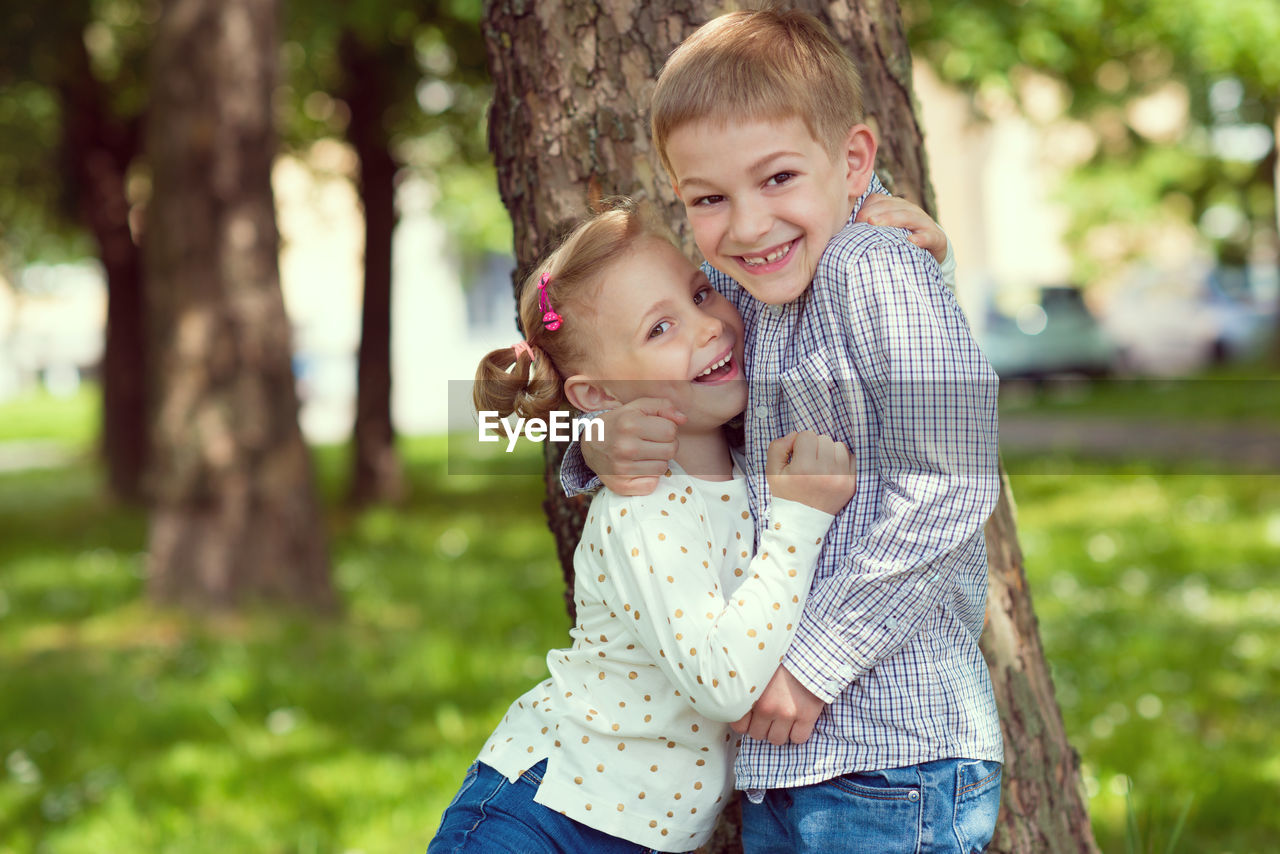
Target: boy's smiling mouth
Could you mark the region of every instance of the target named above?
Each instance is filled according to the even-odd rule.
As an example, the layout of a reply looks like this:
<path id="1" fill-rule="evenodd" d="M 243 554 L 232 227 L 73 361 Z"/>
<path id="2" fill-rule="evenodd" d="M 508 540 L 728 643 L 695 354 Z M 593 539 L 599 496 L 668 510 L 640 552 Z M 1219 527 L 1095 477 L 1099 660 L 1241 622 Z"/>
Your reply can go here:
<path id="1" fill-rule="evenodd" d="M 753 273 L 772 272 L 785 266 L 800 238 L 798 237 L 761 254 L 736 256 L 742 266 Z"/>

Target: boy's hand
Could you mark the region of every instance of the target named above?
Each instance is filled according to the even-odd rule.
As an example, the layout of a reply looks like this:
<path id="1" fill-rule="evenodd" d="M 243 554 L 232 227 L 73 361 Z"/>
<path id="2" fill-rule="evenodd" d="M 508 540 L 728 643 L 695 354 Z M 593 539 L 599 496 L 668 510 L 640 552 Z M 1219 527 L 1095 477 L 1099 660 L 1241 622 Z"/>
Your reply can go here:
<path id="1" fill-rule="evenodd" d="M 929 251 L 940 265 L 946 259 L 948 239 L 936 222 L 920 208 L 907 200 L 872 192 L 863 203 L 855 218 L 855 222 L 865 222 L 872 225 L 904 228 L 911 232 L 908 239 L 916 245 Z"/>
<path id="2" fill-rule="evenodd" d="M 758 701 L 744 717 L 730 725 L 734 731 L 776 745 L 782 745 L 789 742 L 799 744 L 808 740 L 825 703 L 801 684 L 785 667 L 779 667 Z"/>
<path id="3" fill-rule="evenodd" d="M 776 497 L 797 501 L 834 515 L 842 510 L 855 493 L 856 481 L 854 458 L 843 444 L 831 438 L 808 431 L 789 434 L 773 441 L 767 450 L 766 465 L 766 476 L 771 493 Z"/>
<path id="4" fill-rule="evenodd" d="M 584 461 L 596 472 L 603 484 L 616 493 L 629 496 L 648 495 L 656 488 L 659 479 L 666 471 L 678 448 L 676 427 L 686 421 L 686 416 L 665 399 L 641 398 L 600 414 L 603 435 L 601 441 L 587 441 L 585 433 L 580 445 Z"/>

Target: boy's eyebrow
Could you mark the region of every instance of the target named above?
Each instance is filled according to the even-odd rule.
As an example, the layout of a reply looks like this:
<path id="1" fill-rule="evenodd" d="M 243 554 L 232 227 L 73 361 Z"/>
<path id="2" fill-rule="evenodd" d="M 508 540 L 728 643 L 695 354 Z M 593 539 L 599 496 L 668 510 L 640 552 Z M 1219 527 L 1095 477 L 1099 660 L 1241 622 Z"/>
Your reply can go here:
<path id="1" fill-rule="evenodd" d="M 748 174 L 755 174 L 764 170 L 774 160 L 790 156 L 803 156 L 798 152 L 783 150 L 766 154 L 749 165 L 746 170 Z M 701 185 L 707 187 L 715 187 L 713 183 L 697 176 L 691 176 L 679 181 L 682 189 L 692 184 Z"/>

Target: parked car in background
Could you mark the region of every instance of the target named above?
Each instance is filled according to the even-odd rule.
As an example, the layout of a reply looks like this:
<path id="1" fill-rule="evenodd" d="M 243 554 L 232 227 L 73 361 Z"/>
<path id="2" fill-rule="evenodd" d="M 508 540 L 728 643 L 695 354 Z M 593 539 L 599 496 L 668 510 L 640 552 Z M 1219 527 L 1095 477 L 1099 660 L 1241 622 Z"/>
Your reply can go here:
<path id="1" fill-rule="evenodd" d="M 1127 373 L 1170 375 L 1189 373 L 1207 366 L 1260 357 L 1277 330 L 1277 284 L 1275 268 L 1218 267 L 1175 277 L 1150 271 L 1140 274 L 1111 297 L 1103 318 L 1103 326 L 1116 343 L 1120 368 Z"/>
<path id="2" fill-rule="evenodd" d="M 1065 285 L 1042 287 L 1034 290 L 1030 298 L 1009 313 L 992 310 L 978 334 L 979 345 L 1001 379 L 1023 378 L 1040 379 L 1058 376 L 1080 375 L 1099 378 L 1109 373 L 1114 363 L 1116 348 L 1086 304 L 1079 287 Z"/>

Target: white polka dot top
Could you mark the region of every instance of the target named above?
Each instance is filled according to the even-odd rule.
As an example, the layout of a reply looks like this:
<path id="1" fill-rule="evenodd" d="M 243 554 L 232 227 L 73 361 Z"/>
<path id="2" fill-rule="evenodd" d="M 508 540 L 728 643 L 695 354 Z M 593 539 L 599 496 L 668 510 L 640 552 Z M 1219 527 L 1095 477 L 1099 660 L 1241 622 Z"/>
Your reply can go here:
<path id="1" fill-rule="evenodd" d="M 831 515 L 799 503 L 774 498 L 758 556 L 752 557 L 753 528 L 744 476 L 718 482 L 692 478 L 673 463 L 653 495 L 627 498 L 603 489 L 593 500 L 575 558 L 577 618 L 572 647 L 548 653 L 550 678 L 516 700 L 478 758 L 513 781 L 545 756 L 549 763 L 535 801 L 600 830 L 660 851 L 689 851 L 705 843 L 733 787 L 732 765 L 739 738 L 727 726 L 745 714 L 773 675 L 794 634 Z"/>

